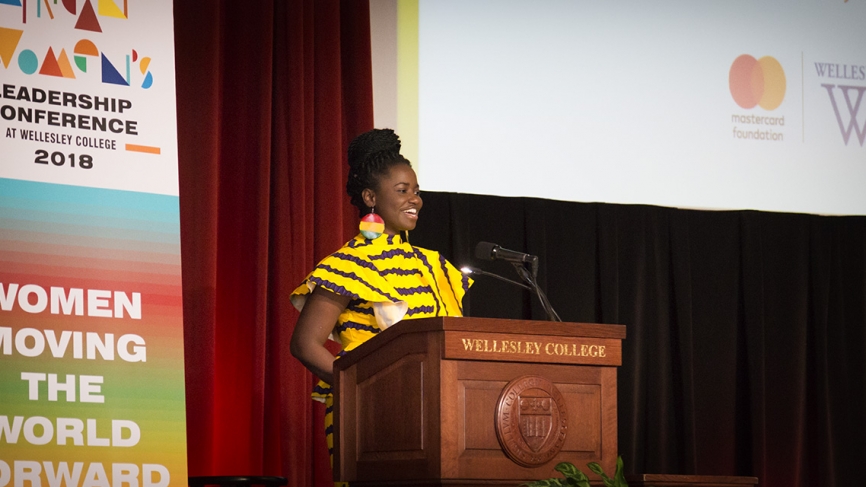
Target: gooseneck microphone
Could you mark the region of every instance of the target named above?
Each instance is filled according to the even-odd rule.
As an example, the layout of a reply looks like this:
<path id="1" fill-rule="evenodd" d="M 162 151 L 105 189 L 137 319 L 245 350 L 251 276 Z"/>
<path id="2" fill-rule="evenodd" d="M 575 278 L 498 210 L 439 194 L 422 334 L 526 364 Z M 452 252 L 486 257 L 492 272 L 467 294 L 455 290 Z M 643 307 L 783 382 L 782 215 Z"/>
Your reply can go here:
<path id="1" fill-rule="evenodd" d="M 521 287 L 530 291 L 533 291 L 533 288 L 525 284 L 509 279 L 503 277 L 493 273 L 487 272 L 477 268 L 469 266 L 464 266 L 459 270 L 464 274 L 475 274 L 482 275 L 490 277 Z"/>
<path id="2" fill-rule="evenodd" d="M 488 260 L 503 260 L 508 262 L 527 263 L 537 262 L 538 258 L 537 256 L 502 248 L 501 246 L 493 243 L 481 241 L 477 244 L 475 250 L 475 257 L 479 259 Z"/>
<path id="3" fill-rule="evenodd" d="M 547 297 L 538 284 L 536 279 L 538 271 L 538 256 L 506 249 L 496 244 L 481 241 L 475 246 L 475 257 L 484 260 L 502 260 L 511 263 L 519 275 L 528 285 L 523 285 L 500 276 L 469 267 L 465 267 L 463 272 L 472 272 L 493 277 L 519 285 L 528 289 L 536 294 L 547 316 L 550 321 L 562 321 L 551 305 Z M 530 270 L 526 268 L 525 264 L 529 264 Z"/>

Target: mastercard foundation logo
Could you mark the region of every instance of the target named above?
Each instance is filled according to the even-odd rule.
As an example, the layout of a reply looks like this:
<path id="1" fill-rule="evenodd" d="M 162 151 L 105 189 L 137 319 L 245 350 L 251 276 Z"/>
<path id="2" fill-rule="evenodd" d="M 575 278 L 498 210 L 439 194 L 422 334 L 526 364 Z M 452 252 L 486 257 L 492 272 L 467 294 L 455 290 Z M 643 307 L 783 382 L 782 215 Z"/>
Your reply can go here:
<path id="1" fill-rule="evenodd" d="M 758 105 L 766 110 L 773 110 L 779 107 L 784 98 L 786 90 L 786 79 L 784 71 L 780 63 L 773 57 L 767 56 L 757 59 L 749 55 L 745 54 L 736 58 L 731 66 L 729 74 L 729 85 L 731 94 L 735 102 L 742 108 L 750 109 Z"/>

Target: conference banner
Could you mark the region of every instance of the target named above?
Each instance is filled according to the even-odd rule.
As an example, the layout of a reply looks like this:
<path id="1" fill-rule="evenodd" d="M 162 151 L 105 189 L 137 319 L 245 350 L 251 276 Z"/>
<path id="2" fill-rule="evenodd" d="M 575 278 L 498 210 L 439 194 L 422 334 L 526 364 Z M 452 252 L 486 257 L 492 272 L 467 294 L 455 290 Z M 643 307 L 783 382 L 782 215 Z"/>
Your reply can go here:
<path id="1" fill-rule="evenodd" d="M 0 487 L 166 487 L 187 485 L 182 309 L 172 0 L 0 0 Z"/>

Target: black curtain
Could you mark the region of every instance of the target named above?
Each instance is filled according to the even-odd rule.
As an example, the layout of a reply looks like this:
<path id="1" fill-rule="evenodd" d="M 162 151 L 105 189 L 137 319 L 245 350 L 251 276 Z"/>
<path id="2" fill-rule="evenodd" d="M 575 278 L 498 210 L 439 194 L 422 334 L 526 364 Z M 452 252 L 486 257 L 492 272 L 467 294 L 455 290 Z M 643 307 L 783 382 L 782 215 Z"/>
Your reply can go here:
<path id="1" fill-rule="evenodd" d="M 518 278 L 508 263 L 475 260 L 472 249 L 479 240 L 541 256 L 539 280 L 564 321 L 625 324 L 627 332 L 619 376 L 619 447 L 628 472 L 758 476 L 763 487 L 851 486 L 861 484 L 859 467 L 866 464 L 866 235 L 866 217 L 836 217 L 744 211 L 709 212 L 636 205 L 593 204 L 446 193 L 425 193 L 420 223 L 410 236 L 412 244 L 440 250 L 457 266 L 469 264 L 510 278 Z M 544 319 L 545 315 L 537 301 L 520 288 L 481 275 L 465 301 L 469 316 Z"/>

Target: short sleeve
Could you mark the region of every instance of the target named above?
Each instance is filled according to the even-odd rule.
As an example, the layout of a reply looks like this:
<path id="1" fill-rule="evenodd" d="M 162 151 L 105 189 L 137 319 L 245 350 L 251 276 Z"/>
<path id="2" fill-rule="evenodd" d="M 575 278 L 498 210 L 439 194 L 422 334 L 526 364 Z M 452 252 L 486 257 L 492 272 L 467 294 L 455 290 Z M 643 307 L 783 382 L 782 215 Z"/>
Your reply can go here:
<path id="1" fill-rule="evenodd" d="M 305 279 L 303 283 L 294 290 L 291 296 L 292 303 L 298 310 L 302 310 L 307 298 L 317 286 L 351 299 L 371 303 L 379 328 L 384 329 L 401 320 L 407 314 L 408 304 L 373 263 L 361 256 L 342 250 L 323 259 Z"/>

